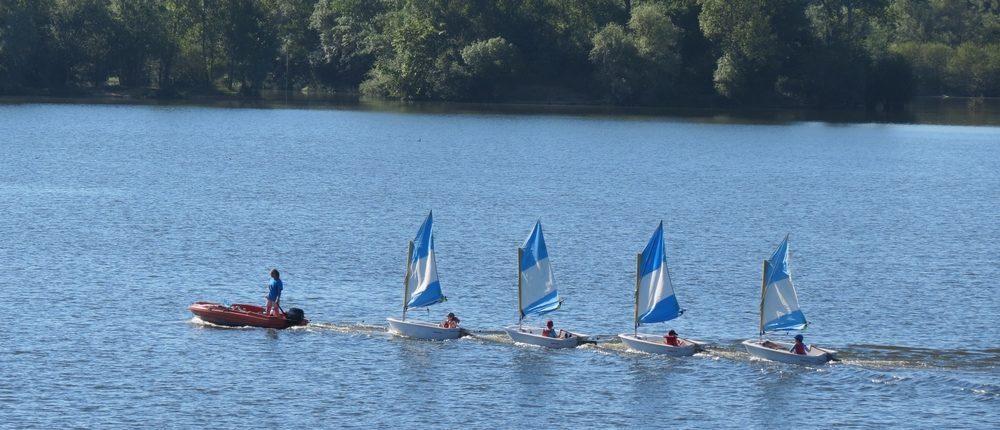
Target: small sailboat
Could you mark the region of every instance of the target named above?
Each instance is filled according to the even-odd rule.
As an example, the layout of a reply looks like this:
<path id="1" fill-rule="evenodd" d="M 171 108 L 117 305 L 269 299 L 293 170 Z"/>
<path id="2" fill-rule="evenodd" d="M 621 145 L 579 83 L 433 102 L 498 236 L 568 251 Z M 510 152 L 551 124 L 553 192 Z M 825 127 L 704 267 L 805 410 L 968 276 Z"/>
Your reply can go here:
<path id="1" fill-rule="evenodd" d="M 442 327 L 438 324 L 410 319 L 406 320 L 406 313 L 408 309 L 429 306 L 446 301 L 446 297 L 442 294 L 437 272 L 434 250 L 432 227 L 432 211 L 428 215 L 418 231 L 414 240 L 408 243 L 408 251 L 406 271 L 404 278 L 404 298 L 402 319 L 387 318 L 390 332 L 400 335 L 415 338 L 435 340 L 457 339 L 461 333 L 461 329 L 457 327 L 451 328 Z"/>
<path id="2" fill-rule="evenodd" d="M 647 324 L 670 321 L 680 316 L 683 312 L 674 293 L 664 250 L 662 220 L 642 252 L 637 255 L 635 294 L 634 332 L 630 334 L 620 334 L 619 337 L 628 348 L 636 351 L 677 356 L 690 356 L 701 349 L 700 343 L 687 339 L 677 338 L 677 346 L 665 343 L 664 335 L 639 333 L 637 328 L 642 324 Z"/>
<path id="3" fill-rule="evenodd" d="M 540 223 L 538 220 L 532 231 L 518 252 L 518 293 L 519 321 L 517 326 L 506 327 L 505 330 L 514 342 L 536 345 L 551 348 L 569 348 L 576 347 L 580 340 L 580 335 L 565 332 L 565 337 L 544 336 L 542 332 L 548 332 L 548 329 L 539 327 L 529 327 L 522 325 L 523 320 L 530 316 L 539 316 L 559 309 L 563 301 L 560 297 L 556 288 Z"/>
<path id="4" fill-rule="evenodd" d="M 798 354 L 791 352 L 794 343 L 774 341 L 764 339 L 765 333 L 777 331 L 796 331 L 805 329 L 808 324 L 799 306 L 796 292 L 792 282 L 789 268 L 788 235 L 784 239 L 769 259 L 764 261 L 762 280 L 760 310 L 759 339 L 747 339 L 743 344 L 750 354 L 760 358 L 792 364 L 821 364 L 831 360 L 836 360 L 836 351 L 815 347 L 807 348 L 807 354 Z"/>

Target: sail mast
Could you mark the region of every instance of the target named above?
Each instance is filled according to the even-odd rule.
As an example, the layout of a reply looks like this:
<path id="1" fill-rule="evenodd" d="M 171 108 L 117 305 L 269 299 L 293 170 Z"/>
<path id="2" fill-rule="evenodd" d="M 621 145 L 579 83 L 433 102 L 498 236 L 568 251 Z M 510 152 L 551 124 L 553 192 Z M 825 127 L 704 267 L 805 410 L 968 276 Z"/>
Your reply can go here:
<path id="1" fill-rule="evenodd" d="M 642 253 L 638 253 L 637 256 L 636 274 L 635 293 L 634 335 L 637 335 L 637 328 L 639 325 L 639 292 L 641 277 Z"/>
<path id="2" fill-rule="evenodd" d="M 769 264 L 768 260 L 764 260 L 763 264 L 761 296 L 759 310 L 760 319 L 759 324 L 759 335 L 763 337 L 764 331 L 764 325 L 765 321 L 764 310 L 765 297 L 767 284 L 767 273 L 769 268 Z"/>
<path id="3" fill-rule="evenodd" d="M 406 268 L 404 278 L 404 291 L 403 314 L 402 319 L 405 320 L 406 313 L 408 305 L 409 295 L 408 287 L 409 285 L 409 280 L 411 276 L 411 262 L 414 246 L 413 241 L 408 241 L 408 250 L 406 264 Z"/>
<path id="4" fill-rule="evenodd" d="M 518 290 L 518 312 L 519 316 L 518 320 L 519 326 L 524 318 L 522 303 L 522 272 L 521 261 L 523 254 L 523 248 L 518 247 L 517 250 L 517 268 Z"/>

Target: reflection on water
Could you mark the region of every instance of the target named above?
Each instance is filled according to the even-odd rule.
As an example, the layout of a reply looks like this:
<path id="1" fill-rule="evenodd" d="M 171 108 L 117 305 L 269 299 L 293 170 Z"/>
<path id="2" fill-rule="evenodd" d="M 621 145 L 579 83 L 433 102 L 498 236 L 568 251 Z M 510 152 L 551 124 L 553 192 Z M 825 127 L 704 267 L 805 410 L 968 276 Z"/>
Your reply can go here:
<path id="1" fill-rule="evenodd" d="M 810 396 L 806 396 L 801 386 L 802 380 L 802 373 L 809 371 L 805 369 L 774 367 L 764 364 L 754 382 L 751 400 L 754 410 L 753 416 L 766 428 L 778 428 L 787 427 L 786 418 L 795 414 L 789 409 L 800 407 L 797 405 L 812 404 Z"/>
<path id="2" fill-rule="evenodd" d="M 848 110 L 832 109 L 828 110 L 769 108 L 674 108 L 573 105 L 544 103 L 532 104 L 514 104 L 400 101 L 365 98 L 352 94 L 307 95 L 295 92 L 266 91 L 257 99 L 202 97 L 179 100 L 160 100 L 121 98 L 76 98 L 0 97 L 0 104 L 39 103 L 142 104 L 162 106 L 198 106 L 224 108 L 267 109 L 291 108 L 300 109 L 322 109 L 447 115 L 456 114 L 563 115 L 643 119 L 668 118 L 691 122 L 729 124 L 778 124 L 798 122 L 928 124 L 973 125 L 1000 125 L 1000 98 L 921 97 L 914 100 L 901 112 L 868 112 L 862 109 Z"/>

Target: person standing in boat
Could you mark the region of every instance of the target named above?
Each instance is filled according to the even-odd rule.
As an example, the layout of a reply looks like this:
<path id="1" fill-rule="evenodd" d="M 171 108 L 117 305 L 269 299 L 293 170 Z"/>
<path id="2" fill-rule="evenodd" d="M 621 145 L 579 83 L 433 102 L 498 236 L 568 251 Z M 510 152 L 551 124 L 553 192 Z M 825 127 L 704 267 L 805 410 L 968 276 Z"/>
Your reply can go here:
<path id="1" fill-rule="evenodd" d="M 678 339 L 677 334 L 675 330 L 670 330 L 664 337 L 665 344 L 672 346 L 682 346 L 683 342 Z"/>
<path id="2" fill-rule="evenodd" d="M 276 268 L 271 270 L 270 275 L 271 279 L 269 283 L 267 300 L 265 314 L 269 316 L 272 315 L 272 309 L 274 315 L 279 315 L 279 304 L 281 293 L 283 289 L 283 284 L 281 280 L 279 271 Z"/>
<path id="3" fill-rule="evenodd" d="M 439 325 L 444 328 L 456 328 L 460 325 L 460 320 L 456 317 L 454 313 L 449 313 L 446 320 Z"/>
<path id="4" fill-rule="evenodd" d="M 797 334 L 794 339 L 795 339 L 795 344 L 790 348 L 789 352 L 800 355 L 806 355 L 810 348 L 806 346 L 803 342 L 803 334 Z"/>

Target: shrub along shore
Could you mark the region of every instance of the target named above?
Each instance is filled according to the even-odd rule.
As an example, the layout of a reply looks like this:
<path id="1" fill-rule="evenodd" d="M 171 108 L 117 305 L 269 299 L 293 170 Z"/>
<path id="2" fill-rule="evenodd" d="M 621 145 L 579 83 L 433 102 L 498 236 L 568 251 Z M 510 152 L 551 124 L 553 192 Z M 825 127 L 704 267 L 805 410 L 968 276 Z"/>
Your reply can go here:
<path id="1" fill-rule="evenodd" d="M 942 1 L 910 0 L 612 0 L 562 1 L 555 0 L 473 1 L 423 0 L 16 0 L 0 3 L 0 95 L 204 100 L 257 98 L 269 91 L 347 99 L 363 96 L 384 99 L 545 104 L 744 108 L 771 107 L 858 109 L 898 111 L 916 95 L 944 95 L 980 98 L 1000 96 L 1000 6 L 992 0 Z"/>

